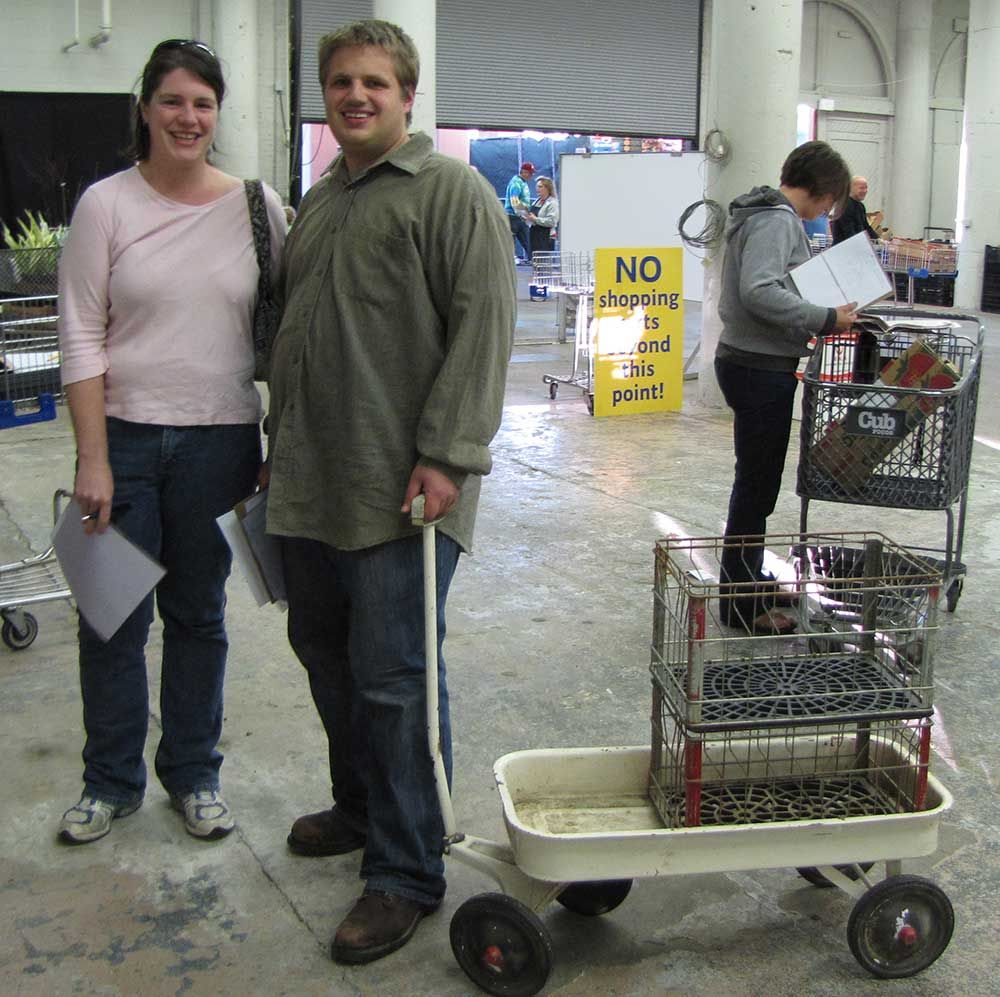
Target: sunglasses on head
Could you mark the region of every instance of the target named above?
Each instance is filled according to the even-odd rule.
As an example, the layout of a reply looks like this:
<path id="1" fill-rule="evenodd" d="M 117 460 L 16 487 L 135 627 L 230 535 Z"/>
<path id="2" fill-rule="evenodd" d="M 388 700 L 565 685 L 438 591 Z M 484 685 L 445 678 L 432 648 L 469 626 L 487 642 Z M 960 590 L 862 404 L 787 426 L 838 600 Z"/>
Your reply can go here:
<path id="1" fill-rule="evenodd" d="M 180 39 L 168 39 L 157 44 L 153 50 L 151 58 L 163 52 L 171 50 L 189 48 L 195 48 L 205 53 L 213 59 L 218 59 L 213 49 L 204 43 L 196 40 Z"/>

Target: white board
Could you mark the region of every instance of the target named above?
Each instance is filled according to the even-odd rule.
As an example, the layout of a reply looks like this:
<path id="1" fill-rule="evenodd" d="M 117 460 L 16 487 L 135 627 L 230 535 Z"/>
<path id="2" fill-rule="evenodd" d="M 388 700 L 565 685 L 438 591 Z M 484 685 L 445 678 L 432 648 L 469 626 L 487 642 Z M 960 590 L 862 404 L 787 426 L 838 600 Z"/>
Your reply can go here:
<path id="1" fill-rule="evenodd" d="M 562 252 L 591 252 L 597 248 L 634 247 L 680 247 L 684 248 L 684 299 L 701 301 L 703 297 L 703 251 L 684 247 L 678 229 L 678 222 L 686 207 L 704 199 L 706 163 L 702 153 L 675 155 L 663 153 L 603 153 L 599 154 L 564 154 L 560 160 L 560 206 L 559 243 Z M 685 224 L 685 231 L 695 235 L 704 225 L 705 211 L 700 207 Z"/>

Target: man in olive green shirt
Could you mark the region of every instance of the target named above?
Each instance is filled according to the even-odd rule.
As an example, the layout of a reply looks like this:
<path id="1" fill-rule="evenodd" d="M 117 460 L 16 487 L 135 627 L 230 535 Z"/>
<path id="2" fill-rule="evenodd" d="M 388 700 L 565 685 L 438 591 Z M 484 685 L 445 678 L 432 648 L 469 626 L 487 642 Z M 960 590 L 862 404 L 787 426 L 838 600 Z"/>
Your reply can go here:
<path id="1" fill-rule="evenodd" d="M 443 829 L 426 732 L 422 542 L 409 517 L 411 500 L 423 493 L 426 519 L 440 518 L 437 565 L 439 643 L 444 637 L 444 604 L 459 552 L 470 548 L 481 476 L 491 471 L 489 444 L 499 426 L 515 316 L 515 281 L 506 219 L 490 186 L 466 165 L 436 153 L 427 135 L 406 133 L 418 75 L 418 56 L 410 40 L 396 25 L 364 20 L 323 38 L 318 59 L 328 122 L 343 151 L 329 172 L 305 197 L 285 249 L 280 286 L 285 308 L 271 363 L 269 531 L 282 537 L 291 645 L 308 672 L 311 691 L 328 738 L 334 807 L 298 818 L 287 840 L 293 853 L 309 855 L 341 854 L 363 847 L 364 894 L 337 930 L 331 953 L 340 962 L 370 962 L 406 944 L 422 916 L 435 910 L 444 894 Z M 450 720 L 442 660 L 439 684 L 441 744 L 449 780 L 451 771 Z"/>

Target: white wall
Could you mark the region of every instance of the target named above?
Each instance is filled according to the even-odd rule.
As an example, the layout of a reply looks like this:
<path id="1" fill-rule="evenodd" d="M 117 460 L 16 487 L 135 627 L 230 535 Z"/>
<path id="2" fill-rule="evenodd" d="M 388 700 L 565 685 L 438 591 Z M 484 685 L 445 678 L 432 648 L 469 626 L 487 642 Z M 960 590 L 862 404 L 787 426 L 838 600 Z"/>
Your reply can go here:
<path id="1" fill-rule="evenodd" d="M 79 0 L 81 44 L 64 53 L 61 48 L 74 39 L 74 3 L 70 0 L 4 0 L 2 16 L 4 43 L 0 66 L 0 90 L 19 92 L 106 93 L 130 93 L 153 46 L 162 39 L 198 37 L 217 48 L 225 65 L 225 52 L 213 34 L 211 0 L 112 0 L 112 40 L 95 50 L 87 40 L 98 31 L 101 9 L 100 0 Z M 289 120 L 288 49 L 288 0 L 257 0 L 259 71 L 256 81 L 260 114 L 259 175 L 287 197 L 288 173 L 284 128 Z M 276 82 L 284 92 L 275 94 Z"/>
<path id="2" fill-rule="evenodd" d="M 81 44 L 66 53 L 60 50 L 74 38 L 74 4 L 69 0 L 9 0 L 4 6 L 3 18 L 5 40 L 0 67 L 0 89 L 11 91 L 121 93 L 130 91 L 154 44 L 165 38 L 191 37 L 196 0 L 173 0 L 161 3 L 149 3 L 142 0 L 118 0 L 112 3 L 112 36 L 109 42 L 95 50 L 86 40 L 97 32 L 100 21 L 101 3 L 97 0 L 79 0 Z"/>
<path id="3" fill-rule="evenodd" d="M 891 199 L 891 164 L 894 154 L 894 95 L 897 0 L 806 0 L 804 7 L 803 100 L 816 106 L 820 97 L 834 97 L 835 112 L 819 112 L 821 119 L 826 116 L 867 117 L 875 133 L 886 136 L 878 185 L 873 187 L 867 203 L 870 208 L 887 207 Z M 928 106 L 932 119 L 932 143 L 929 213 L 926 225 L 953 227 L 957 191 L 958 155 L 963 103 L 965 37 L 953 29 L 968 17 L 968 0 L 935 0 L 929 57 L 933 92 L 928 95 Z M 885 97 L 873 96 L 869 86 L 874 52 L 881 58 L 888 89 Z M 858 37 L 853 25 L 860 25 L 871 39 Z"/>

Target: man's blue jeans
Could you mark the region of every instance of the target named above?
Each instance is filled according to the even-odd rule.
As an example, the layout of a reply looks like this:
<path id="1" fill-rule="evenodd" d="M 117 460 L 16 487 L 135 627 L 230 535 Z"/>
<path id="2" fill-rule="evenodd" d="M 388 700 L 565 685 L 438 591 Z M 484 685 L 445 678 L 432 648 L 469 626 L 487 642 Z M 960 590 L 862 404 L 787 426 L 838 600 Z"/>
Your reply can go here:
<path id="1" fill-rule="evenodd" d="M 767 517 L 775 510 L 789 441 L 797 379 L 793 372 L 750 368 L 715 358 L 715 372 L 724 397 L 734 414 L 735 476 L 730 498 L 725 537 L 747 536 L 756 537 L 765 534 Z M 727 545 L 723 552 L 721 568 L 723 594 L 727 594 L 726 584 L 762 581 L 763 547 L 759 544 Z M 767 607 L 763 601 L 750 595 L 746 598 L 725 599 L 720 611 L 724 622 L 747 625 Z M 735 591 L 751 593 L 750 585 Z"/>
<path id="2" fill-rule="evenodd" d="M 530 230 L 528 224 L 521 216 L 507 214 L 508 219 L 514 242 L 515 255 L 528 262 L 533 258 L 530 244 Z"/>
<path id="3" fill-rule="evenodd" d="M 340 815 L 368 835 L 360 874 L 368 890 L 396 894 L 433 909 L 444 895 L 443 826 L 426 732 L 425 645 L 422 538 L 419 534 L 360 550 L 342 551 L 315 540 L 282 537 L 290 643 L 308 673 L 312 695 L 328 738 L 333 797 Z M 449 784 L 451 777 L 451 734 L 444 661 L 439 652 L 445 635 L 445 603 L 460 551 L 455 541 L 437 533 L 437 575 L 440 735 Z"/>
<path id="4" fill-rule="evenodd" d="M 175 794 L 218 787 L 222 756 L 216 748 L 222 729 L 224 672 L 228 645 L 224 627 L 225 583 L 231 567 L 231 552 L 214 519 L 252 492 L 260 462 L 259 430 L 256 424 L 184 427 L 138 424 L 111 418 L 107 420 L 109 454 L 114 480 L 112 522 L 129 538 L 163 564 L 168 571 L 154 591 L 163 626 L 160 706 L 162 733 L 154 761 L 157 775 L 167 792 Z M 153 613 L 154 593 L 149 594 L 106 644 L 81 617 L 79 627 L 81 684 L 86 735 L 84 779 L 86 793 L 116 804 L 142 799 L 147 775 L 143 757 L 149 710 L 145 647 Z"/>

